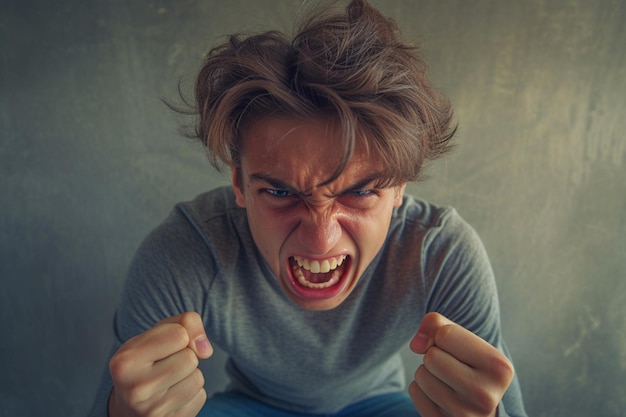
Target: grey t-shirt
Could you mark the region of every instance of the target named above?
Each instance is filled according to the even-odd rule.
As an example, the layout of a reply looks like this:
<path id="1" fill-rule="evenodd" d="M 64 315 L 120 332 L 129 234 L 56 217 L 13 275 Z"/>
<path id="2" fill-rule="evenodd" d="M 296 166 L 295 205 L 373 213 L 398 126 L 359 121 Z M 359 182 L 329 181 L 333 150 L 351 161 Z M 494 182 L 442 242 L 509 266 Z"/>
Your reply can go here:
<path id="1" fill-rule="evenodd" d="M 404 368 L 399 352 L 414 336 L 425 313 L 436 311 L 474 332 L 509 355 L 501 335 L 497 290 L 487 254 L 477 234 L 453 209 L 438 207 L 410 196 L 405 196 L 402 206 L 394 210 L 386 242 L 360 280 L 352 294 L 339 307 L 326 311 L 308 311 L 290 301 L 254 244 L 248 225 L 245 209 L 237 207 L 231 187 L 223 187 L 201 195 L 192 201 L 177 205 L 169 217 L 148 236 L 138 250 L 132 263 L 115 321 L 116 341 L 112 353 L 126 340 L 150 328 L 161 319 L 188 311 L 195 311 L 201 314 L 209 340 L 230 355 L 226 367 L 231 380 L 229 387 L 280 408 L 307 413 L 332 413 L 348 405 L 371 396 L 405 389 Z M 516 378 L 504 397 L 499 416 L 525 416 L 519 386 Z M 91 416 L 106 416 L 106 399 L 112 386 L 110 375 L 106 371 Z"/>

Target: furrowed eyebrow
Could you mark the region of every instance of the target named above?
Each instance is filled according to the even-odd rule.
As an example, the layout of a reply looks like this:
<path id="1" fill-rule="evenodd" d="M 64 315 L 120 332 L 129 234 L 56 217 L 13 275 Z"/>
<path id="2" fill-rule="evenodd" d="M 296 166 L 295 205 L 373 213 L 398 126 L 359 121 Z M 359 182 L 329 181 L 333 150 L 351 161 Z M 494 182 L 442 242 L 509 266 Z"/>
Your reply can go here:
<path id="1" fill-rule="evenodd" d="M 335 197 L 355 191 L 361 190 L 366 187 L 370 185 L 370 184 L 379 180 L 383 177 L 379 174 L 375 174 L 352 185 L 343 190 L 337 195 L 333 195 L 330 197 Z M 378 188 L 376 185 L 374 188 Z"/>
<path id="2" fill-rule="evenodd" d="M 288 191 L 294 194 L 299 195 L 310 195 L 296 190 L 283 181 L 262 173 L 254 173 L 249 176 L 251 181 L 262 181 L 267 183 L 271 186 L 277 189 Z"/>
<path id="3" fill-rule="evenodd" d="M 249 176 L 251 181 L 262 181 L 277 189 L 288 191 L 296 195 L 305 196 L 310 196 L 312 192 L 302 191 L 298 191 L 283 181 L 262 173 L 254 173 Z M 372 183 L 379 181 L 384 177 L 381 173 L 377 173 L 341 190 L 338 194 L 327 195 L 330 197 L 336 197 L 365 188 Z M 380 188 L 379 186 L 375 185 L 374 188 Z"/>

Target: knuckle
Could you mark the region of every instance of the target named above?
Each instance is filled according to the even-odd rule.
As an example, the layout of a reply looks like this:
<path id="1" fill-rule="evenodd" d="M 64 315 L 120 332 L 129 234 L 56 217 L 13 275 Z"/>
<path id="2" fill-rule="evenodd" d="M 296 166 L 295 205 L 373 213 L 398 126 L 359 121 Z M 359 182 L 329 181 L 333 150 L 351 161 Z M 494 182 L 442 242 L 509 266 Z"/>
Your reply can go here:
<path id="1" fill-rule="evenodd" d="M 197 415 L 200 411 L 205 403 L 208 397 L 206 390 L 200 389 L 195 395 L 186 405 L 185 409 L 181 408 L 171 415 L 171 417 L 186 417 L 192 415 Z"/>
<path id="2" fill-rule="evenodd" d="M 195 368 L 199 365 L 199 361 L 194 351 L 189 348 L 185 349 L 181 351 L 181 356 L 183 361 L 185 365 L 185 369 L 191 369 Z"/>
<path id="3" fill-rule="evenodd" d="M 133 352 L 132 350 L 120 350 L 112 356 L 109 362 L 109 370 L 114 380 L 122 380 L 126 379 L 126 375 L 131 372 L 132 369 L 135 362 Z"/>
<path id="4" fill-rule="evenodd" d="M 492 391 L 483 391 L 481 395 L 477 395 L 475 398 L 476 403 L 479 411 L 483 413 L 490 413 L 497 408 L 499 401 L 499 396 L 495 395 Z"/>
<path id="5" fill-rule="evenodd" d="M 131 405 L 137 405 L 142 403 L 148 400 L 152 395 L 152 388 L 150 384 L 146 383 L 137 383 L 132 386 L 126 388 L 126 398 L 127 402 Z"/>
<path id="6" fill-rule="evenodd" d="M 497 408 L 500 401 L 500 396 L 497 392 L 492 389 L 487 389 L 481 385 L 477 385 L 470 391 L 471 397 L 473 400 L 474 407 L 478 412 L 482 414 L 486 414 L 490 413 Z"/>
<path id="7" fill-rule="evenodd" d="M 208 397 L 207 391 L 203 388 L 201 388 L 198 394 L 199 400 L 200 403 L 203 404 L 205 403 Z"/>
<path id="8" fill-rule="evenodd" d="M 185 346 L 189 344 L 189 336 L 185 328 L 181 324 L 177 324 L 172 326 L 170 333 L 170 337 L 180 346 Z"/>
<path id="9" fill-rule="evenodd" d="M 418 383 L 423 380 L 426 372 L 427 373 L 428 372 L 425 366 L 426 365 L 420 365 L 416 371 L 414 375 L 414 378 L 417 383 Z"/>
<path id="10" fill-rule="evenodd" d="M 436 344 L 447 345 L 450 338 L 453 337 L 453 334 L 455 330 L 455 326 L 450 324 L 446 324 L 439 328 L 436 334 Z"/>
<path id="11" fill-rule="evenodd" d="M 432 346 L 424 355 L 422 360 L 425 367 L 429 372 L 432 372 L 438 368 L 441 368 L 445 354 L 443 350 L 436 346 Z"/>
<path id="12" fill-rule="evenodd" d="M 181 315 L 180 318 L 179 322 L 183 327 L 188 328 L 193 328 L 198 323 L 199 317 L 198 313 L 194 312 L 186 312 Z"/>
<path id="13" fill-rule="evenodd" d="M 439 349 L 435 346 L 433 346 L 425 353 L 422 359 L 423 364 L 426 368 L 430 368 L 436 360 L 437 357 L 439 353 Z"/>
<path id="14" fill-rule="evenodd" d="M 192 384 L 196 389 L 200 389 L 204 386 L 205 382 L 204 376 L 200 369 L 196 368 L 193 372 L 191 376 L 192 380 Z"/>
<path id="15" fill-rule="evenodd" d="M 493 371 L 497 378 L 497 382 L 504 385 L 508 386 L 511 382 L 514 376 L 515 372 L 512 364 L 508 358 L 503 354 L 501 354 L 493 359 L 492 364 Z"/>

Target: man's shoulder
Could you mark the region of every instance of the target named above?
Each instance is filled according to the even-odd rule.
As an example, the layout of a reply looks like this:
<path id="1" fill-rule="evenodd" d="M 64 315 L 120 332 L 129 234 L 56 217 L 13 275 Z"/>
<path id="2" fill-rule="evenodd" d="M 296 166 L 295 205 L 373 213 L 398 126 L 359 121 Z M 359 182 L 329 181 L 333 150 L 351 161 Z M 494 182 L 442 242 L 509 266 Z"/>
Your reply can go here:
<path id="1" fill-rule="evenodd" d="M 239 206 L 237 206 L 234 192 L 231 186 L 221 186 L 200 194 L 191 200 L 178 203 L 176 208 L 191 214 L 199 218 L 207 219 L 216 216 L 222 216 L 233 210 L 237 211 L 241 211 Z"/>
<path id="2" fill-rule="evenodd" d="M 474 241 L 478 238 L 473 228 L 459 213 L 454 206 L 435 204 L 411 195 L 405 195 L 402 205 L 395 210 L 391 221 L 390 232 L 398 240 L 413 242 L 417 239 L 421 240 L 425 239 L 429 241 L 436 240 L 442 242 L 448 242 L 457 240 Z"/>
<path id="3" fill-rule="evenodd" d="M 436 204 L 406 193 L 403 199 L 402 205 L 395 210 L 392 221 L 399 223 L 409 224 L 413 224 L 417 227 L 427 229 L 435 227 L 440 227 L 451 218 L 458 217 L 458 214 L 453 207 Z"/>
<path id="4" fill-rule="evenodd" d="M 247 228 L 247 221 L 244 209 L 237 206 L 232 187 L 224 186 L 203 193 L 190 200 L 177 203 L 164 221 L 157 225 L 148 236 L 147 240 L 162 246 L 171 247 L 177 244 L 182 245 L 196 245 L 200 243 L 203 247 L 215 241 L 221 241 L 223 245 L 232 237 L 245 232 Z"/>

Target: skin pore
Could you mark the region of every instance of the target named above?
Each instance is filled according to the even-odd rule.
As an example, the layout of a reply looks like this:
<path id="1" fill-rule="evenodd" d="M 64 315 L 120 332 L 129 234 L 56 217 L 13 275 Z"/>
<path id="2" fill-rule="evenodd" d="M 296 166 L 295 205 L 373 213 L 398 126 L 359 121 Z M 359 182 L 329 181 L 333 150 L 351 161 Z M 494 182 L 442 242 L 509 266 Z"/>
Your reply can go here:
<path id="1" fill-rule="evenodd" d="M 355 287 L 360 277 L 382 246 L 387 234 L 393 209 L 401 204 L 405 184 L 384 188 L 376 188 L 383 167 L 376 158 L 366 154 L 358 145 L 346 168 L 336 180 L 324 185 L 340 164 L 342 146 L 341 129 L 332 118 L 321 116 L 309 119 L 286 117 L 266 117 L 248 124 L 242 133 L 241 165 L 231 167 L 237 204 L 246 209 L 252 235 L 256 244 L 288 297 L 299 306 L 312 310 L 332 309 L 344 301 Z"/>

